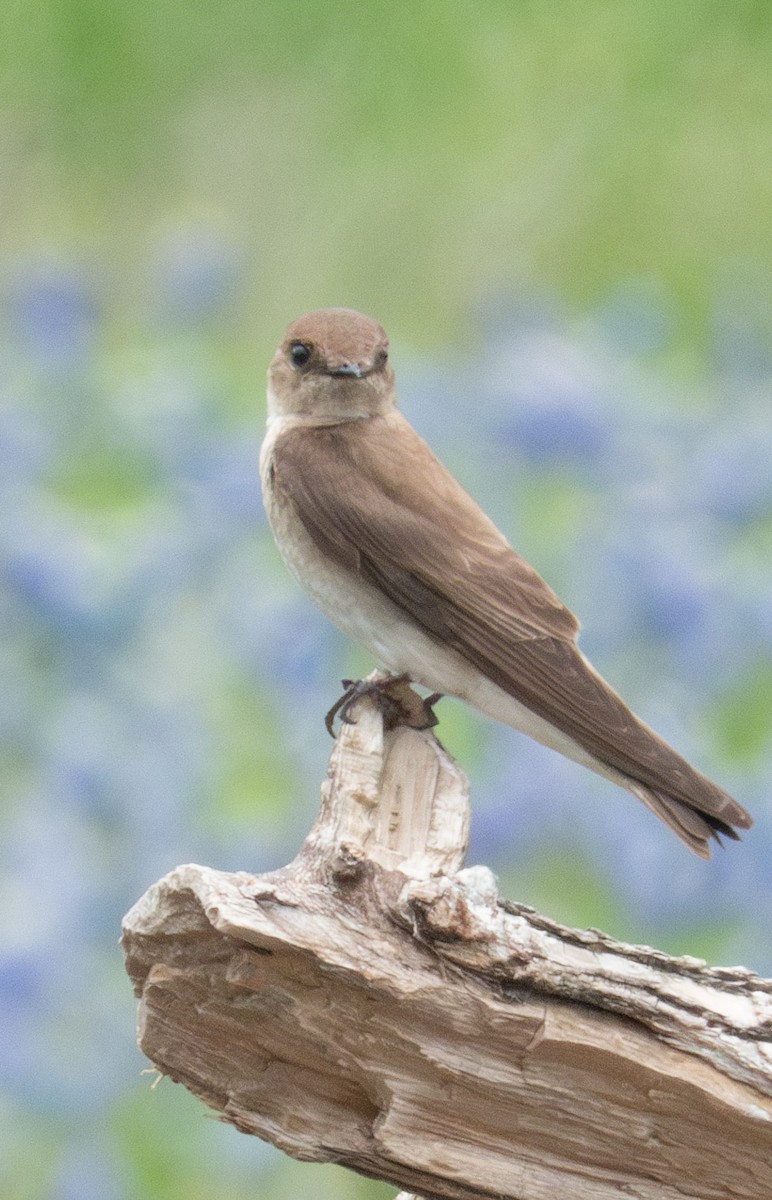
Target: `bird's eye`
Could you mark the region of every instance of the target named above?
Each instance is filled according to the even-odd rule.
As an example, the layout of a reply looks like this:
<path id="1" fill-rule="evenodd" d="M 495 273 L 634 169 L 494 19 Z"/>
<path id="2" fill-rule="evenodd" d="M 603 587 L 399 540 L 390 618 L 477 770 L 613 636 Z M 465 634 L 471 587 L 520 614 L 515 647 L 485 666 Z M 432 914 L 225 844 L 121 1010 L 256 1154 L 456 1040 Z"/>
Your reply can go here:
<path id="1" fill-rule="evenodd" d="M 301 342 L 295 342 L 291 344 L 290 355 L 291 361 L 294 367 L 302 367 L 308 362 L 311 356 L 311 348 L 308 344 Z"/>
<path id="2" fill-rule="evenodd" d="M 380 347 L 376 353 L 375 358 L 375 363 L 379 368 L 384 366 L 388 359 L 388 352 L 386 348 Z"/>

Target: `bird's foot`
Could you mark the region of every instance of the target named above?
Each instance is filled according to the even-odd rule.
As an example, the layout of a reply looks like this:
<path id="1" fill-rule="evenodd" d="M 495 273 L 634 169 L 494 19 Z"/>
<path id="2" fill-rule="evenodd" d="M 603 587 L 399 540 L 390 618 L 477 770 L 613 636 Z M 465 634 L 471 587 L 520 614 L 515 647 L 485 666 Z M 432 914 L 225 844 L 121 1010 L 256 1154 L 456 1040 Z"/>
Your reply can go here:
<path id="1" fill-rule="evenodd" d="M 434 693 L 425 699 L 416 693 L 410 685 L 410 678 L 406 673 L 401 675 L 355 681 L 343 679 L 344 692 L 325 716 L 325 724 L 330 735 L 334 737 L 334 719 L 339 715 L 342 722 L 349 724 L 354 723 L 351 711 L 356 702 L 364 696 L 372 698 L 376 703 L 383 718 L 385 729 L 391 730 L 402 724 L 417 729 L 431 729 L 438 724 L 438 719 L 433 710 L 434 705 L 442 698 L 441 693 Z"/>

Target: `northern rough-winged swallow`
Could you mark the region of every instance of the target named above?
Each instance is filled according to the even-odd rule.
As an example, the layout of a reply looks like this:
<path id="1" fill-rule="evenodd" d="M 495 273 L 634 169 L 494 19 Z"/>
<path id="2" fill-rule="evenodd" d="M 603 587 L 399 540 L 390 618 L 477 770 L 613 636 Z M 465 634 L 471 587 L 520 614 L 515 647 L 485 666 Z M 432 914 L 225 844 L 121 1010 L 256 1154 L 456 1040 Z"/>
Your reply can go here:
<path id="1" fill-rule="evenodd" d="M 512 547 L 398 411 L 386 334 L 376 321 L 353 310 L 339 308 L 313 311 L 291 323 L 270 365 L 268 377 L 268 426 L 260 457 L 264 501 L 278 546 L 287 566 L 334 623 L 369 649 L 380 665 L 438 693 L 459 697 L 489 716 L 522 731 L 629 790 L 666 823 L 698 856 L 710 858 L 710 839 L 751 827 L 751 817 L 730 795 L 699 772 L 633 714 L 577 648 L 578 621 L 528 563 Z"/>

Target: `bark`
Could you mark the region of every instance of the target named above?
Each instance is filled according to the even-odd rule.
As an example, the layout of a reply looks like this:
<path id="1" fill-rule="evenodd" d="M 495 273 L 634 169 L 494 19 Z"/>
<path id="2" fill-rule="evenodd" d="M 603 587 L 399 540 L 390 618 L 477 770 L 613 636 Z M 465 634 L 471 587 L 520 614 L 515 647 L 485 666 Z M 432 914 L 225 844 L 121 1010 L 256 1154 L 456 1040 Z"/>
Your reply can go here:
<path id="1" fill-rule="evenodd" d="M 430 732 L 402 726 L 387 731 L 375 703 L 359 700 L 356 724 L 344 724 L 332 754 L 319 818 L 294 862 L 268 875 L 227 874 L 202 866 L 180 866 L 148 890 L 123 921 L 126 962 L 139 999 L 139 1045 L 160 1071 L 183 1084 L 242 1131 L 267 1139 L 298 1159 L 343 1164 L 426 1197 L 532 1200 L 768 1200 L 772 1193 L 772 984 L 741 968 L 710 968 L 696 958 L 672 958 L 647 947 L 623 945 L 596 931 L 570 930 L 524 906 L 499 900 L 493 875 L 485 867 L 462 869 L 468 826 L 467 780 Z"/>

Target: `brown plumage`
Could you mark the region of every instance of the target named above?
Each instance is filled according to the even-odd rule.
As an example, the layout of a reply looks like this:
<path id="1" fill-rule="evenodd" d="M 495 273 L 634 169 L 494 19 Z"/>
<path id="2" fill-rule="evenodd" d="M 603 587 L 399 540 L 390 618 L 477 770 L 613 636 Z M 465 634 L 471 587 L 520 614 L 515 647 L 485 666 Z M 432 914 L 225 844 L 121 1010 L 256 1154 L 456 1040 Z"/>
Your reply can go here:
<path id="1" fill-rule="evenodd" d="M 640 721 L 576 647 L 579 623 L 532 567 L 522 559 L 394 407 L 391 377 L 384 357 L 385 336 L 375 322 L 344 310 L 325 310 L 292 325 L 272 367 L 273 399 L 278 424 L 267 440 L 263 468 L 266 502 L 279 543 L 292 568 L 336 622 L 369 644 L 383 664 L 435 690 L 458 695 L 574 757 L 629 788 L 701 856 L 709 858 L 709 840 L 719 834 L 737 838 L 734 826 L 747 829 L 752 821 L 744 809 Z M 280 386 L 297 345 L 312 345 L 308 363 L 291 366 L 290 384 L 305 372 L 306 391 L 293 396 Z M 477 673 L 487 684 L 484 702 L 476 698 Z M 421 651 L 410 662 L 413 630 Z M 372 629 L 361 613 L 373 602 Z M 496 689 L 517 702 L 509 711 Z M 434 674 L 431 645 L 442 662 Z M 319 587 L 320 570 L 334 573 Z M 523 721 L 520 705 L 537 719 Z M 312 401 L 314 390 L 322 397 L 317 409 Z"/>

